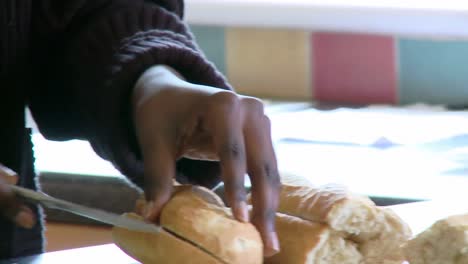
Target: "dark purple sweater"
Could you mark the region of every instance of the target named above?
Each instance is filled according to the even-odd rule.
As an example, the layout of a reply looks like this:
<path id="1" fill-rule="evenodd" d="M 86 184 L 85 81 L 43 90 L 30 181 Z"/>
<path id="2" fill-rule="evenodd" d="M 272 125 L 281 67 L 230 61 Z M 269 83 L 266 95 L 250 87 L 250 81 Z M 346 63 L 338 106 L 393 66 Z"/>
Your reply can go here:
<path id="1" fill-rule="evenodd" d="M 130 110 L 130 96 L 134 83 L 144 70 L 153 65 L 164 64 L 175 68 L 190 82 L 230 89 L 225 79 L 205 57 L 195 43 L 192 35 L 183 21 L 183 0 L 0 0 L 0 162 L 21 174 L 20 185 L 34 189 L 38 188 L 33 167 L 33 155 L 29 132 L 24 126 L 24 107 L 29 106 L 41 131 L 48 139 L 57 140 L 82 139 L 89 140 L 96 152 L 102 157 L 110 161 L 132 182 L 140 187 L 144 185 L 141 157 L 134 135 Z M 36 254 L 43 250 L 42 221 L 32 230 L 17 228 L 0 216 L 0 259 Z M 219 168 L 217 163 L 181 160 L 177 163 L 178 181 L 212 185 L 218 183 Z M 211 171 L 214 177 L 205 177 L 207 171 Z M 39 208 L 33 208 L 38 214 Z"/>

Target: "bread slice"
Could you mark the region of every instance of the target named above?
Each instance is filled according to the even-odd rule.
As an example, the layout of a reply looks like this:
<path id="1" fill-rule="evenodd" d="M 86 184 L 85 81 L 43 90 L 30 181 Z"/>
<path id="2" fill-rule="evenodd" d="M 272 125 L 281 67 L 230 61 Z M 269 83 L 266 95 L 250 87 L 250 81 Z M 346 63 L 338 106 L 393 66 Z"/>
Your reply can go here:
<path id="1" fill-rule="evenodd" d="M 347 240 L 332 231 L 327 225 L 315 222 L 307 221 L 293 216 L 277 213 L 276 218 L 276 227 L 281 247 L 281 251 L 272 257 L 266 258 L 264 263 L 269 264 L 329 264 L 333 263 L 348 264 L 356 264 L 360 263 L 362 258 L 356 247 L 355 243 Z"/>
<path id="2" fill-rule="evenodd" d="M 171 263 L 213 264 L 221 264 L 222 262 L 211 255 L 206 253 L 199 248 L 187 242 L 164 230 L 157 234 L 132 231 L 122 228 L 114 227 L 112 231 L 112 236 L 115 244 L 127 254 L 144 264 Z M 142 217 L 134 213 L 125 214 L 126 217 L 137 219 L 142 219 Z"/>
<path id="3" fill-rule="evenodd" d="M 359 241 L 367 240 L 376 237 L 380 232 L 382 228 L 380 224 L 384 220 L 384 216 L 377 208 L 374 202 L 368 198 L 351 193 L 348 189 L 341 185 L 331 184 L 315 187 L 311 186 L 283 184 L 280 196 L 280 201 L 278 211 L 285 214 L 299 217 L 306 220 L 323 223 L 328 225 L 334 230 L 353 237 Z"/>
<path id="4" fill-rule="evenodd" d="M 229 209 L 218 206 L 211 203 L 207 203 L 205 199 L 200 196 L 200 192 L 194 190 L 200 187 L 194 187 L 189 189 L 178 192 L 169 202 L 164 208 L 161 215 L 161 225 L 176 234 L 187 238 L 201 246 L 228 263 L 238 263 L 247 264 L 262 263 L 263 255 L 263 246 L 260 235 L 254 226 L 250 223 L 242 223 L 234 219 Z"/>
<path id="5" fill-rule="evenodd" d="M 430 227 L 409 241 L 404 245 L 403 250 L 408 261 L 412 264 L 464 264 L 468 263 L 468 214 L 464 214 L 462 215 L 454 215 L 440 220 L 436 222 Z"/>
<path id="6" fill-rule="evenodd" d="M 195 263 L 193 258 L 203 254 L 198 252 L 194 256 L 184 253 L 184 248 L 191 248 L 187 244 L 210 256 L 215 260 L 221 263 L 258 264 L 263 261 L 263 246 L 260 235 L 253 225 L 249 223 L 242 223 L 234 219 L 228 208 L 222 206 L 222 201 L 212 192 L 206 188 L 186 185 L 181 185 L 174 189 L 173 196 L 163 209 L 159 222 L 165 231 L 160 234 L 147 234 L 114 228 L 114 238 L 117 245 L 130 255 L 141 261 L 154 261 L 143 263 Z M 170 254 L 159 252 L 151 252 L 151 246 L 144 251 L 134 248 L 141 246 L 142 238 L 149 243 L 168 243 L 174 248 L 170 249 L 163 245 L 151 245 L 167 250 L 173 254 L 179 254 L 176 262 L 172 260 Z M 137 202 L 136 209 L 139 213 L 144 212 L 146 204 L 143 198 Z M 185 245 L 179 247 L 181 243 Z M 176 238 L 177 242 L 172 241 Z"/>

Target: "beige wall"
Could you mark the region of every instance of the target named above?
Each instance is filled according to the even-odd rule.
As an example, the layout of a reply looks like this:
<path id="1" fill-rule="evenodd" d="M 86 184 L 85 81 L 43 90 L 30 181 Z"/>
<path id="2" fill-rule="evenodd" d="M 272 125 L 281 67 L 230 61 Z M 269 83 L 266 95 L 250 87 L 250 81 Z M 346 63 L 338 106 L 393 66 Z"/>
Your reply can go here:
<path id="1" fill-rule="evenodd" d="M 309 32 L 300 31 L 267 29 L 226 28 L 226 60 L 227 76 L 238 92 L 260 97 L 304 100 L 312 97 L 310 58 Z"/>

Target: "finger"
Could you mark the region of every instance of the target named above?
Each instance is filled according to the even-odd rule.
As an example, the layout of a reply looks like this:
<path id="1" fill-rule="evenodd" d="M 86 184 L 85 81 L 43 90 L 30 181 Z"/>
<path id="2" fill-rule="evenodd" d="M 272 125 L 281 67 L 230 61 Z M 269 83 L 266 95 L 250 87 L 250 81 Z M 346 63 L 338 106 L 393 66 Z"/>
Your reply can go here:
<path id="1" fill-rule="evenodd" d="M 248 173 L 252 183 L 252 200 L 253 210 L 252 223 L 256 226 L 260 233 L 264 242 L 264 255 L 270 256 L 278 252 L 280 247 L 275 228 L 275 216 L 278 206 L 279 200 L 280 182 L 276 158 L 271 140 L 270 123 L 266 116 L 262 116 L 254 120 L 247 122 L 245 128 L 245 140 L 247 148 L 247 159 Z"/>
<path id="2" fill-rule="evenodd" d="M 145 193 L 148 204 L 145 210 L 145 217 L 148 221 L 157 222 L 161 212 L 164 206 L 169 200 L 171 198 L 173 185 L 175 177 L 175 171 L 176 167 L 175 160 L 175 156 L 168 143 L 161 139 L 154 143 L 150 148 L 143 153 L 144 161 L 145 183 Z"/>
<path id="3" fill-rule="evenodd" d="M 241 135 L 234 136 L 232 135 L 221 136 L 226 138 L 225 143 L 220 143 L 218 151 L 220 159 L 221 171 L 221 176 L 223 180 L 225 189 L 225 198 L 228 204 L 232 209 L 234 215 L 237 220 L 245 222 L 249 222 L 246 200 L 246 195 L 244 179 L 246 173 L 245 150 L 244 141 Z"/>
<path id="4" fill-rule="evenodd" d="M 6 217 L 17 224 L 19 226 L 30 229 L 35 225 L 36 221 L 34 214 L 30 208 L 23 204 L 19 202 L 16 198 L 14 194 L 8 186 L 8 185 L 0 181 L 0 212 Z"/>
<path id="5" fill-rule="evenodd" d="M 7 183 L 10 184 L 14 185 L 15 184 L 18 182 L 18 177 L 16 173 L 10 169 L 0 164 L 0 180 L 2 180 Z"/>
<path id="6" fill-rule="evenodd" d="M 219 104 L 213 115 L 209 118 L 213 139 L 214 146 L 220 160 L 221 172 L 221 177 L 224 183 L 226 200 L 228 204 L 232 209 L 233 214 L 238 221 L 249 222 L 249 217 L 246 202 L 246 194 L 244 184 L 246 169 L 246 161 L 244 137 L 243 135 L 241 115 L 239 109 L 240 104 L 238 98 L 233 93 L 219 94 L 217 99 Z"/>

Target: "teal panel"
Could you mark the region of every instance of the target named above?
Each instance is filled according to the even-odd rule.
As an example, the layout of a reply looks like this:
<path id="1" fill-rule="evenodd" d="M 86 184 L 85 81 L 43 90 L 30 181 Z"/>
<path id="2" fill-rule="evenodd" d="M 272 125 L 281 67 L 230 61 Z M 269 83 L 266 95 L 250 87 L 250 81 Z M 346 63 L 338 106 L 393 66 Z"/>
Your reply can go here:
<path id="1" fill-rule="evenodd" d="M 225 74 L 226 72 L 225 49 L 225 32 L 224 27 L 210 26 L 198 26 L 192 25 L 190 27 L 192 31 L 196 38 L 198 44 L 205 54 L 210 61 L 213 62 L 220 71 Z"/>
<path id="2" fill-rule="evenodd" d="M 400 39 L 399 43 L 400 81 L 400 102 L 404 104 L 418 102 L 459 105 L 460 104 L 468 104 L 468 42 L 454 41 L 442 41 L 422 40 Z"/>

